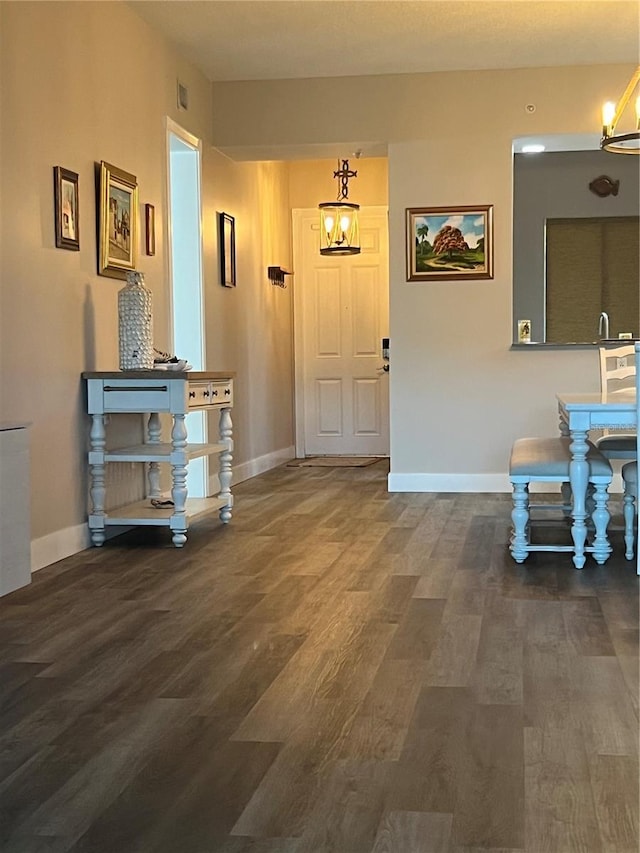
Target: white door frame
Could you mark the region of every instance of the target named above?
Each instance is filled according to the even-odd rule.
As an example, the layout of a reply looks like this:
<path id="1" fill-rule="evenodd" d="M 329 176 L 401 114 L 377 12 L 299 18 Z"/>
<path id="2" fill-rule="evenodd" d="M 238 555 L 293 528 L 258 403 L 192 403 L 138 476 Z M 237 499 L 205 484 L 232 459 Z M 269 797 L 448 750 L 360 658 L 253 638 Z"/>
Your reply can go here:
<path id="1" fill-rule="evenodd" d="M 176 136 L 188 145 L 198 151 L 198 185 L 201 189 L 201 174 L 202 144 L 201 140 L 187 131 L 167 116 L 165 117 L 166 139 L 166 197 L 170 202 L 171 196 L 170 134 Z M 169 289 L 168 297 L 169 307 L 170 337 L 174 345 L 174 304 L 172 240 L 170 236 L 172 232 L 171 206 L 168 202 L 166 211 L 167 235 L 166 243 Z M 199 237 L 200 255 L 199 262 L 201 283 L 203 288 L 203 253 L 204 249 L 201 196 L 198 201 L 200 211 L 199 224 Z M 202 344 L 202 358 L 205 359 L 205 334 L 204 309 L 201 314 L 200 333 L 200 340 Z"/>
<path id="2" fill-rule="evenodd" d="M 295 410 L 294 421 L 296 458 L 303 458 L 305 454 L 304 427 L 305 397 L 304 366 L 304 326 L 302 318 L 302 296 L 300 288 L 294 278 L 293 293 L 294 366 L 294 390 Z M 320 216 L 318 208 L 297 208 L 292 210 L 293 250 L 293 268 L 302 270 L 303 242 L 302 233 L 302 224 L 304 219 L 313 214 L 317 216 L 318 230 L 320 226 Z M 373 205 L 360 208 L 363 211 L 380 214 L 388 212 L 388 207 L 384 205 Z"/>
<path id="3" fill-rule="evenodd" d="M 197 178 L 196 183 L 198 218 L 197 227 L 198 256 L 193 259 L 199 281 L 200 301 L 200 315 L 194 327 L 197 332 L 198 339 L 195 348 L 201 364 L 195 364 L 195 369 L 205 369 L 206 350 L 205 329 L 205 313 L 203 267 L 203 254 L 204 250 L 202 212 L 202 141 L 187 131 L 167 116 L 165 122 L 166 164 L 166 246 L 167 256 L 169 320 L 169 336 L 172 343 L 172 352 L 177 355 L 175 335 L 174 264 L 172 211 L 171 164 L 171 136 L 175 137 L 197 153 Z M 190 492 L 194 497 L 205 497 L 213 493 L 209 481 L 209 471 L 208 460 L 206 456 L 189 466 L 187 478 L 187 485 Z M 208 418 L 205 412 L 195 412 L 187 415 L 187 424 L 191 421 L 191 429 L 197 441 L 207 442 Z"/>

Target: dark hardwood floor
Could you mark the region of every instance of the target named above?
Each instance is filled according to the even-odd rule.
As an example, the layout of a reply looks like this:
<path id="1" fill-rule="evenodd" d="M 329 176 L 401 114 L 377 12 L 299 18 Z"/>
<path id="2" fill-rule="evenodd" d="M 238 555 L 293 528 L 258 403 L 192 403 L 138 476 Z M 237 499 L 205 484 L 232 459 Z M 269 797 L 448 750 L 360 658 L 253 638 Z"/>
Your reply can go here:
<path id="1" fill-rule="evenodd" d="M 32 585 L 0 600 L 0 850 L 4 853 L 455 853 L 630 853 L 638 852 L 638 583 L 634 564 L 624 560 L 621 533 L 611 534 L 617 553 L 601 568 L 589 557 L 583 571 L 574 570 L 569 554 L 536 554 L 517 566 L 508 554 L 509 495 L 386 493 L 387 461 L 363 469 L 279 468 L 237 486 L 235 519 L 224 528 L 215 517 L 192 527 L 184 551 L 174 549 L 166 529 L 140 529 L 37 572 Z"/>

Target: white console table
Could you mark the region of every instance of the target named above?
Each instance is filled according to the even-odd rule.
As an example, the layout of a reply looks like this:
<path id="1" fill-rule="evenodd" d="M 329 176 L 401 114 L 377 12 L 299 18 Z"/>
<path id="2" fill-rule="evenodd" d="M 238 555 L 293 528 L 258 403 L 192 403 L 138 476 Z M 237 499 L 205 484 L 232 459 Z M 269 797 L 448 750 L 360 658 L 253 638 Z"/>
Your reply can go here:
<path id="1" fill-rule="evenodd" d="M 92 418 L 89 453 L 91 510 L 89 514 L 89 526 L 93 545 L 100 546 L 104 543 L 106 525 L 157 525 L 170 527 L 174 546 L 181 547 L 185 544 L 189 521 L 218 510 L 222 522 L 227 524 L 231 520 L 233 501 L 231 490 L 232 432 L 231 409 L 233 405 L 233 377 L 229 373 L 158 370 L 131 370 L 108 372 L 86 372 L 81 375 L 87 381 L 88 397 L 88 412 Z M 105 512 L 105 465 L 115 462 L 138 462 L 147 464 L 148 499 Z M 145 442 L 138 445 L 106 450 L 106 420 L 108 415 L 116 413 L 135 413 L 148 414 Z M 188 498 L 186 482 L 189 459 L 218 454 L 220 492 L 216 497 Z M 195 410 L 217 410 L 219 414 L 219 440 L 215 443 L 188 444 L 185 416 Z M 160 485 L 160 463 L 170 463 L 172 476 L 171 499 L 173 506 L 157 506 L 162 500 Z M 160 412 L 172 415 L 171 442 L 162 442 Z"/>

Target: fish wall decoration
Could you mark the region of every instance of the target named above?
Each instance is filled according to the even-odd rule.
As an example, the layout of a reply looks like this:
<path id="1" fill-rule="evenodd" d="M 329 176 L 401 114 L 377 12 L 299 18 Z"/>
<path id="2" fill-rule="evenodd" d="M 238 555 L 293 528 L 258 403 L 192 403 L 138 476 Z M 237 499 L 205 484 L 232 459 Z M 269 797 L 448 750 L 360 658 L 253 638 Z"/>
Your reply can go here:
<path id="1" fill-rule="evenodd" d="M 619 188 L 620 182 L 619 180 L 614 180 L 608 176 L 602 175 L 594 179 L 589 184 L 589 188 L 591 192 L 602 198 L 606 197 L 610 195 L 617 196 Z"/>

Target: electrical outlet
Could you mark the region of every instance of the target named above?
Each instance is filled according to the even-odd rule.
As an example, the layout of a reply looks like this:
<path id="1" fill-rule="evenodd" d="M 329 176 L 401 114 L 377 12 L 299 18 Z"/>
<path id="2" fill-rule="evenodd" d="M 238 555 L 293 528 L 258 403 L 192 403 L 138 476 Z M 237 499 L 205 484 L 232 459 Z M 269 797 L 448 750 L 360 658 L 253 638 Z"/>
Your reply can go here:
<path id="1" fill-rule="evenodd" d="M 617 357 L 616 360 L 616 369 L 623 369 L 627 368 L 627 358 L 626 356 L 624 357 Z"/>

